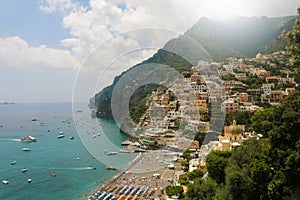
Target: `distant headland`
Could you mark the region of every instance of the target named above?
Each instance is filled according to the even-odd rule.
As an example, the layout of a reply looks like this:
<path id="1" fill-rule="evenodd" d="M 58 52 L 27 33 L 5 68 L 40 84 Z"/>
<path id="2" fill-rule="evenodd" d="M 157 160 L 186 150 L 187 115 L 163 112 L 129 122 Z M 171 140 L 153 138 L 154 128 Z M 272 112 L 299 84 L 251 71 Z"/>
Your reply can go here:
<path id="1" fill-rule="evenodd" d="M 14 102 L 0 102 L 0 105 L 7 105 L 16 104 Z"/>

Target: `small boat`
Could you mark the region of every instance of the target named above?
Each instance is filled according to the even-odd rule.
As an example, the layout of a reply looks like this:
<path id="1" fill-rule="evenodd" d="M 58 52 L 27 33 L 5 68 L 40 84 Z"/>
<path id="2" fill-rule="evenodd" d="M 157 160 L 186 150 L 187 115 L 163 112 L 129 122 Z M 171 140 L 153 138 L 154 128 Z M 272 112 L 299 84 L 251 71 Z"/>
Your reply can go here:
<path id="1" fill-rule="evenodd" d="M 97 136 L 101 136 L 101 133 L 98 133 Z"/>
<path id="2" fill-rule="evenodd" d="M 30 151 L 32 149 L 28 148 L 24 148 L 21 150 L 26 151 Z"/>
<path id="3" fill-rule="evenodd" d="M 28 171 L 28 168 L 24 168 L 20 171 L 24 172 Z"/>
<path id="4" fill-rule="evenodd" d="M 74 136 L 71 136 L 70 139 L 73 140 L 74 138 Z"/>
<path id="5" fill-rule="evenodd" d="M 34 118 L 30 121 L 38 121 L 36 120 L 38 119 Z"/>
<path id="6" fill-rule="evenodd" d="M 95 138 L 97 135 L 95 134 L 91 137 Z"/>
<path id="7" fill-rule="evenodd" d="M 52 177 L 56 177 L 56 174 L 52 173 L 49 175 Z"/>
<path id="8" fill-rule="evenodd" d="M 32 179 L 30 178 L 28 178 L 27 181 L 29 183 L 31 183 Z"/>
<path id="9" fill-rule="evenodd" d="M 21 142 L 36 142 L 36 138 L 35 138 L 32 136 L 27 136 L 22 138 L 21 137 Z"/>
<path id="10" fill-rule="evenodd" d="M 57 138 L 59 139 L 60 138 L 64 138 L 66 136 L 62 135 L 58 135 Z"/>
<path id="11" fill-rule="evenodd" d="M 59 135 L 63 135 L 63 132 L 61 131 L 60 130 Z"/>
<path id="12" fill-rule="evenodd" d="M 106 150 L 106 151 L 103 152 L 107 155 L 116 155 L 118 153 L 116 152 L 111 152 Z"/>
<path id="13" fill-rule="evenodd" d="M 8 180 L 3 180 L 2 183 L 6 185 L 10 183 L 9 182 Z"/>
<path id="14" fill-rule="evenodd" d="M 15 165 L 17 162 L 18 161 L 13 161 L 12 160 L 11 165 Z"/>
<path id="15" fill-rule="evenodd" d="M 115 170 L 117 169 L 111 166 L 106 166 L 106 169 L 109 170 Z"/>

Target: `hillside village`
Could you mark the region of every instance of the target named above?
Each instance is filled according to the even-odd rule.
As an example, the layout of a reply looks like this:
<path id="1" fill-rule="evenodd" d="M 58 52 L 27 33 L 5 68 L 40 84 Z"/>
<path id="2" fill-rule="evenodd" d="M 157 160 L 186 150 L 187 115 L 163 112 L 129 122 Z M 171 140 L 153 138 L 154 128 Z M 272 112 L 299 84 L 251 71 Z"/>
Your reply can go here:
<path id="1" fill-rule="evenodd" d="M 121 123 L 120 130 L 131 135 L 130 139 L 122 143 L 125 147 L 119 152 L 143 152 L 130 165 L 128 173 L 133 175 L 122 175 L 116 180 L 124 186 L 133 185 L 138 188 L 141 184 L 151 189 L 150 195 L 142 195 L 141 199 L 262 199 L 299 199 L 299 159 L 299 84 L 300 80 L 299 67 L 300 62 L 299 51 L 299 19 L 296 19 L 294 29 L 284 34 L 281 29 L 277 38 L 272 40 L 272 49 L 265 51 L 258 39 L 248 39 L 255 35 L 250 30 L 256 30 L 251 26 L 243 31 L 242 37 L 244 42 L 253 41 L 260 45 L 247 55 L 240 52 L 249 52 L 251 44 L 244 44 L 238 41 L 237 35 L 228 34 L 232 40 L 223 36 L 225 31 L 219 31 L 222 35 L 220 40 L 215 36 L 217 26 L 207 26 L 207 20 L 201 20 L 185 33 L 195 39 L 207 41 L 203 43 L 210 55 L 216 62 L 205 62 L 198 57 L 190 62 L 181 57 L 165 51 L 171 46 L 176 47 L 192 54 L 203 55 L 181 43 L 185 40 L 180 37 L 167 43 L 165 47 L 141 64 L 162 64 L 176 70 L 179 74 L 174 76 L 160 68 L 159 73 L 155 73 L 156 82 L 146 83 L 146 77 L 138 74 L 136 78 L 131 74 L 127 79 L 138 86 L 136 80 L 141 80 L 142 84 L 131 97 L 129 101 L 129 113 L 120 114 L 122 109 L 128 105 L 119 101 L 124 95 L 119 97 L 114 105 L 111 101 L 112 94 L 115 89 L 117 80 L 123 78 L 124 74 L 116 77 L 112 85 L 104 89 L 95 96 L 98 117 L 110 116 L 112 112 L 109 108 L 111 104 L 117 107 L 118 119 Z M 230 42 L 230 47 L 221 42 L 225 37 L 227 41 L 237 42 L 236 46 Z M 120 194 L 119 199 L 130 199 L 132 195 Z M 265 52 L 275 52 L 268 54 L 258 54 L 252 57 L 259 49 Z M 120 93 L 126 93 L 130 85 L 123 84 L 124 88 Z M 202 30 L 208 30 L 208 34 L 203 34 Z M 285 46 L 286 51 L 278 51 Z M 289 27 L 294 23 L 289 20 Z M 154 70 L 145 76 L 150 76 Z M 207 35 L 213 36 L 208 40 Z M 108 185 L 106 190 L 111 191 Z"/>
<path id="2" fill-rule="evenodd" d="M 148 108 L 146 112 L 140 119 L 136 133 L 139 133 L 137 142 L 133 143 L 128 142 L 125 144 L 133 144 L 126 147 L 123 151 L 147 151 L 147 149 L 152 149 L 163 147 L 179 152 L 188 149 L 196 153 L 195 159 L 191 160 L 190 167 L 195 168 L 201 163 L 205 167 L 205 156 L 212 150 L 230 150 L 241 145 L 241 143 L 251 137 L 256 137 L 258 140 L 262 135 L 249 132 L 244 124 L 238 124 L 235 119 L 229 122 L 230 124 L 222 126 L 223 131 L 220 132 L 210 125 L 211 120 L 212 106 L 219 106 L 225 121 L 225 115 L 232 113 L 248 112 L 252 113 L 265 107 L 275 106 L 284 101 L 285 97 L 295 91 L 298 86 L 296 81 L 294 72 L 288 69 L 285 65 L 288 61 L 288 56 L 286 52 L 282 51 L 264 55 L 258 53 L 255 58 L 228 58 L 225 62 L 219 63 L 215 63 L 199 62 L 198 66 L 192 67 L 190 71 L 184 71 L 179 79 L 170 84 L 169 88 L 160 87 L 148 97 L 147 104 Z M 196 135 L 200 133 L 213 135 L 204 141 L 194 140 Z"/>

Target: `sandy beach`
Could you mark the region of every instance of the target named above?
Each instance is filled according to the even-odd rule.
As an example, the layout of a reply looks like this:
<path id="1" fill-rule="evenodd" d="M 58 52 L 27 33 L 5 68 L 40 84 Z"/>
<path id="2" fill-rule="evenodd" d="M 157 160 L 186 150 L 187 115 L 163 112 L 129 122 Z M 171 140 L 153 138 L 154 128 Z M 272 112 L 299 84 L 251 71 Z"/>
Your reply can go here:
<path id="1" fill-rule="evenodd" d="M 159 198 L 165 195 L 164 190 L 167 185 L 173 184 L 177 181 L 180 174 L 181 173 L 180 168 L 180 164 L 173 161 L 177 160 L 177 156 L 172 152 L 167 151 L 163 150 L 158 150 L 156 151 L 152 151 L 141 153 L 136 159 L 132 161 L 126 169 L 120 170 L 120 172 L 105 184 L 96 190 L 85 199 L 88 200 L 98 199 L 103 193 L 112 197 L 108 199 L 146 199 Z M 174 162 L 175 169 L 169 169 L 167 165 Z"/>

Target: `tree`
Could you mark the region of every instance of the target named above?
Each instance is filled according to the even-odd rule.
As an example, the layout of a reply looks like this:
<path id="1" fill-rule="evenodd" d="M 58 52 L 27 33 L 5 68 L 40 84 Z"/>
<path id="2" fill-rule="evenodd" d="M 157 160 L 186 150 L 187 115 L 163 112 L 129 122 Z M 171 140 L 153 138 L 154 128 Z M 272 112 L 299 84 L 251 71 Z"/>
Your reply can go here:
<path id="1" fill-rule="evenodd" d="M 242 146 L 233 152 L 228 165 L 225 171 L 226 175 L 226 188 L 228 192 L 233 199 L 266 199 L 268 191 L 268 184 L 271 179 L 271 169 L 268 163 L 268 155 L 270 147 L 268 139 L 257 140 L 253 138 L 246 141 L 242 144 Z"/>
<path id="2" fill-rule="evenodd" d="M 178 183 L 179 183 L 183 185 L 187 185 L 189 180 L 189 178 L 187 174 L 182 174 L 179 176 Z"/>
<path id="3" fill-rule="evenodd" d="M 182 187 L 183 186 L 174 186 L 168 185 L 166 188 L 166 194 L 169 196 L 178 196 L 180 199 L 183 195 L 183 191 L 184 191 Z"/>
<path id="4" fill-rule="evenodd" d="M 189 169 L 189 162 L 185 160 L 181 160 L 181 162 L 180 162 L 182 166 L 183 171 L 187 172 Z"/>
<path id="5" fill-rule="evenodd" d="M 198 169 L 197 169 L 193 171 L 188 173 L 189 180 L 193 181 L 194 179 L 198 178 L 202 178 L 204 174 L 203 173 L 203 172 Z"/>
<path id="6" fill-rule="evenodd" d="M 190 149 L 187 149 L 183 152 L 182 157 L 188 161 L 192 160 L 190 159 L 192 158 Z"/>
<path id="7" fill-rule="evenodd" d="M 246 126 L 246 128 L 247 130 L 251 123 L 251 117 L 253 116 L 253 112 L 247 111 L 244 112 L 238 111 L 234 112 L 230 112 L 226 113 L 225 123 L 228 127 L 232 122 L 234 120 L 236 120 L 237 124 L 242 124 Z"/>
<path id="8" fill-rule="evenodd" d="M 206 136 L 206 133 L 204 132 L 197 132 L 195 136 L 194 140 L 198 141 L 200 145 L 202 144 Z"/>
<path id="9" fill-rule="evenodd" d="M 206 200 L 212 200 L 218 188 L 218 184 L 212 179 L 208 177 L 206 180 L 196 179 L 194 180 L 194 184 L 190 184 L 188 185 L 187 196 L 189 200 L 199 200 L 197 199 Z"/>
<path id="10" fill-rule="evenodd" d="M 232 153 L 230 152 L 232 151 L 212 151 L 206 158 L 206 165 L 208 172 L 209 177 L 210 177 L 215 180 L 218 184 L 225 183 L 225 169 L 227 166 L 228 161 Z"/>
<path id="11" fill-rule="evenodd" d="M 297 9 L 298 12 L 298 16 L 295 22 L 293 29 L 285 34 L 286 37 L 288 41 L 287 51 L 288 51 L 291 57 L 290 60 L 292 66 L 299 67 L 300 65 L 300 18 L 299 20 L 300 12 L 300 8 Z"/>
<path id="12" fill-rule="evenodd" d="M 252 180 L 249 175 L 250 173 L 250 171 L 245 168 L 244 168 L 241 170 L 233 168 L 228 168 L 228 170 L 226 174 L 226 185 L 229 191 L 232 196 L 233 200 L 251 200 L 253 199 L 251 195 L 249 195 L 251 192 L 252 188 L 254 185 L 253 181 Z"/>
<path id="13" fill-rule="evenodd" d="M 285 102 L 282 103 L 278 106 L 269 108 L 255 114 L 252 119 L 253 123 L 251 128 L 258 133 L 261 133 L 270 139 L 270 148 L 268 154 L 268 165 L 272 170 L 272 179 L 268 184 L 268 190 L 269 198 L 276 199 L 284 197 L 288 199 L 292 198 L 296 199 L 300 197 L 300 124 L 300 92 L 297 91 L 287 97 Z"/>

